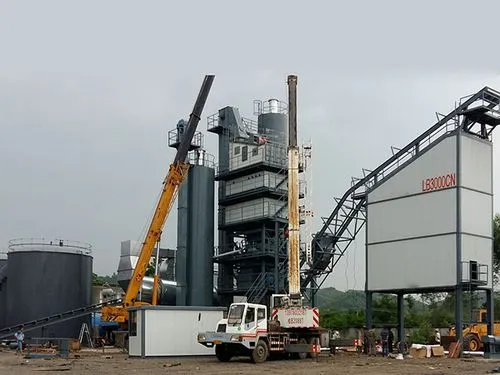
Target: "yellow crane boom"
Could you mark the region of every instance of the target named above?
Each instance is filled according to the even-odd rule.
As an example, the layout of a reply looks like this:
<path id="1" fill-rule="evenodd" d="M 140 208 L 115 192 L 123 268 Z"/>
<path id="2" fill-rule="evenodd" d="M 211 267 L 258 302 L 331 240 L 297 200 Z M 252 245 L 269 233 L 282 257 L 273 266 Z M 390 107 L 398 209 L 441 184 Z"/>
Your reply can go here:
<path id="1" fill-rule="evenodd" d="M 139 305 L 144 303 L 136 301 L 148 265 L 156 244 L 160 238 L 162 230 L 177 196 L 179 188 L 185 179 L 190 166 L 186 161 L 189 149 L 215 76 L 213 75 L 206 75 L 202 85 L 197 99 L 185 130 L 180 141 L 180 144 L 173 162 L 170 166 L 168 173 L 163 183 L 162 191 L 154 214 L 140 252 L 139 257 L 125 295 L 122 306 L 107 306 L 102 309 L 101 321 L 112 321 L 125 324 L 128 320 L 128 308 Z M 156 301 L 155 295 L 158 285 L 158 277 L 155 275 L 155 283 L 153 305 Z"/>

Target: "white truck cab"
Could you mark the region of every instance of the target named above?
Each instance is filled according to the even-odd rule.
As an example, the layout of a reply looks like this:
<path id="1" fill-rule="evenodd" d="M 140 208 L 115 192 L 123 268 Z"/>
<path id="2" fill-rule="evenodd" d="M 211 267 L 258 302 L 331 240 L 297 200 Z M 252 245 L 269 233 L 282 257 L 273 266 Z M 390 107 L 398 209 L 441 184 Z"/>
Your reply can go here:
<path id="1" fill-rule="evenodd" d="M 198 343 L 212 348 L 215 344 L 215 352 L 218 359 L 222 361 L 228 361 L 234 356 L 251 356 L 256 363 L 265 361 L 269 353 L 265 338 L 268 331 L 267 310 L 266 306 L 257 304 L 245 303 L 233 303 L 230 306 L 227 318 L 220 320 L 217 325 L 216 332 L 204 332 L 198 334 Z M 262 341 L 259 345 L 259 340 Z"/>

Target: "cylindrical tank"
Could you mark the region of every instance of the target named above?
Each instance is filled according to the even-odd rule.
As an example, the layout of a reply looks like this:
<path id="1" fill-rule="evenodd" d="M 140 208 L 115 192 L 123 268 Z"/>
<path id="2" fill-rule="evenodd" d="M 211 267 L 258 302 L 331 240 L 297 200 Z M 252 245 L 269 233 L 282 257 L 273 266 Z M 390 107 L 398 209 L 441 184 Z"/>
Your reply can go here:
<path id="1" fill-rule="evenodd" d="M 7 269 L 7 253 L 0 253 L 0 329 L 5 327 L 6 306 L 7 302 L 7 277 L 6 273 Z"/>
<path id="2" fill-rule="evenodd" d="M 177 289 L 176 304 L 180 306 L 188 306 L 187 287 L 188 279 L 187 252 L 189 232 L 189 194 L 189 189 L 191 169 L 185 181 L 180 187 L 177 200 L 178 204 L 177 221 L 177 247 L 175 263 L 175 279 L 178 285 Z"/>
<path id="3" fill-rule="evenodd" d="M 214 219 L 215 201 L 214 190 L 215 172 L 214 168 L 203 165 L 196 165 L 189 171 L 188 184 L 189 191 L 188 208 L 188 223 L 189 229 L 188 234 L 187 259 L 187 289 L 188 305 L 193 306 L 212 306 L 213 300 L 213 266 L 214 244 Z"/>
<path id="4" fill-rule="evenodd" d="M 179 293 L 179 286 L 177 282 L 168 280 L 160 279 L 158 301 L 158 305 L 164 305 L 171 306 L 180 305 L 177 300 Z M 144 277 L 141 290 L 142 295 L 140 300 L 147 303 L 152 303 L 152 291 L 154 280 L 152 277 Z M 218 297 L 215 288 L 210 295 L 212 305 L 217 306 Z"/>
<path id="5" fill-rule="evenodd" d="M 6 325 L 11 326 L 38 319 L 86 306 L 91 305 L 92 266 L 91 245 L 58 239 L 51 241 L 43 239 L 18 239 L 10 241 L 8 257 L 7 280 L 7 304 Z M 32 331 L 28 334 L 32 337 L 44 337 L 77 338 L 83 322 L 90 323 L 89 317 L 80 317 Z"/>
<path id="6" fill-rule="evenodd" d="M 275 99 L 268 100 L 268 105 L 264 106 L 266 110 L 259 114 L 258 119 L 258 133 L 267 137 L 271 141 L 287 146 L 288 144 L 288 122 L 286 113 L 280 112 L 280 102 Z"/>
<path id="7" fill-rule="evenodd" d="M 271 99 L 267 102 L 269 102 L 269 112 L 274 113 L 278 113 L 279 111 L 279 100 L 277 99 Z"/>

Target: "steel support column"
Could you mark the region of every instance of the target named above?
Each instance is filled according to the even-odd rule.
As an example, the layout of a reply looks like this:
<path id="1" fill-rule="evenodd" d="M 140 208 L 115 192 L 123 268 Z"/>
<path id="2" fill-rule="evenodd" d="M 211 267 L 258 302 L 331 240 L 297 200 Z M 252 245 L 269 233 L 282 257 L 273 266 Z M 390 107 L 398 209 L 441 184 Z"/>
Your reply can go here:
<path id="1" fill-rule="evenodd" d="M 404 311 L 404 294 L 400 292 L 397 296 L 397 321 L 398 341 L 400 342 L 404 342 L 405 340 Z"/>
<path id="2" fill-rule="evenodd" d="M 461 249 L 462 243 L 462 228 L 461 217 L 462 213 L 461 206 L 461 185 L 462 181 L 461 176 L 461 150 L 462 136 L 461 138 L 462 131 L 459 129 L 456 134 L 456 187 L 457 185 L 456 192 L 456 277 L 455 300 L 455 317 L 456 337 L 458 342 L 462 337 L 463 308 L 462 271 L 462 253 Z"/>
<path id="3" fill-rule="evenodd" d="M 274 234 L 275 238 L 275 257 L 274 278 L 274 286 L 275 294 L 279 293 L 279 251 L 280 246 L 279 241 L 280 237 L 279 236 L 279 224 L 276 220 L 275 223 L 275 230 Z"/>
<path id="4" fill-rule="evenodd" d="M 366 318 L 365 316 L 366 321 L 366 327 L 369 329 L 373 328 L 372 327 L 373 321 L 372 311 L 373 299 L 373 292 L 366 291 Z"/>
<path id="5" fill-rule="evenodd" d="M 486 292 L 486 298 L 487 318 L 486 316 L 487 324 L 487 335 L 494 335 L 494 302 L 493 293 L 492 289 L 488 289 L 484 292 Z"/>

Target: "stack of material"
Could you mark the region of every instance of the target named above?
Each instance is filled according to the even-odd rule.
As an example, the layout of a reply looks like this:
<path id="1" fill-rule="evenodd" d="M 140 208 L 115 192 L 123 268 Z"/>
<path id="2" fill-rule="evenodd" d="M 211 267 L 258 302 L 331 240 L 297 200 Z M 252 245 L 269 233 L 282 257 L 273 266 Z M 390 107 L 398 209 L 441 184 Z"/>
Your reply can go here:
<path id="1" fill-rule="evenodd" d="M 442 346 L 438 345 L 427 345 L 413 344 L 410 349 L 410 355 L 415 358 L 421 358 L 440 357 L 444 356 L 444 349 Z"/>

